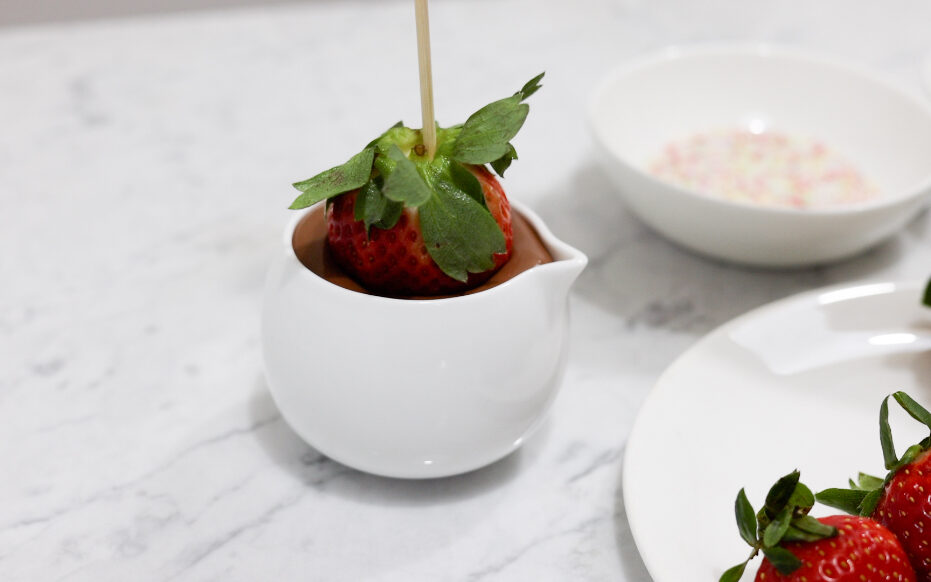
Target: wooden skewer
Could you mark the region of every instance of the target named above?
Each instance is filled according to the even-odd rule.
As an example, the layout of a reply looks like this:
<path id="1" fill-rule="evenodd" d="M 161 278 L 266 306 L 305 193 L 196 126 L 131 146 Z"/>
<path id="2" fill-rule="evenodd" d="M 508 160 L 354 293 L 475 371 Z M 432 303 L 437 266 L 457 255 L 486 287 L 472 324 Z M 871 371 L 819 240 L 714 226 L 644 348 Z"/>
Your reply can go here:
<path id="1" fill-rule="evenodd" d="M 429 20 L 427 0 L 415 0 L 415 8 L 417 32 L 420 84 L 422 119 L 422 132 L 427 159 L 433 159 L 436 149 L 436 130 L 434 114 L 429 29 Z"/>

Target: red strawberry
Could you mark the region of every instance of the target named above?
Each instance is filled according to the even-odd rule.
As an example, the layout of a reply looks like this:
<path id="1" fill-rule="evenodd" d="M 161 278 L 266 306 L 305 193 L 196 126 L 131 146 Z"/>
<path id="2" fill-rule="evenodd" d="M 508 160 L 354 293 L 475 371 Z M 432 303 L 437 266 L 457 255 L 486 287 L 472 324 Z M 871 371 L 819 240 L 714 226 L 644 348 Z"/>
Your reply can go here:
<path id="1" fill-rule="evenodd" d="M 740 579 L 748 562 L 762 551 L 765 558 L 755 578 L 756 582 L 916 582 L 915 574 L 900 543 L 887 528 L 873 520 L 857 516 L 833 516 L 817 519 L 807 515 L 816 499 L 809 489 L 799 481 L 799 473 L 795 471 L 779 480 L 768 492 L 765 506 L 756 515 L 743 490 L 738 495 L 735 507 L 740 535 L 754 549 L 746 561 L 726 571 L 719 582 L 735 582 Z"/>
<path id="2" fill-rule="evenodd" d="M 347 273 L 369 290 L 386 295 L 427 295 L 450 294 L 474 287 L 484 282 L 508 260 L 511 254 L 513 241 L 510 204 L 498 180 L 484 166 L 466 166 L 481 184 L 486 206 L 505 237 L 506 252 L 494 254 L 494 267 L 481 273 L 470 273 L 466 281 L 459 281 L 444 273 L 428 253 L 421 231 L 418 210 L 406 207 L 393 227 L 384 230 L 373 225 L 367 232 L 363 221 L 355 219 L 354 209 L 358 193 L 354 192 L 335 198 L 327 212 L 328 244 L 332 257 Z"/>
<path id="3" fill-rule="evenodd" d="M 836 515 L 817 519 L 820 523 L 836 528 L 838 536 L 811 542 L 783 542 L 782 547 L 796 556 L 802 563 L 801 567 L 787 575 L 782 574 L 768 558 L 764 560 L 755 578 L 756 582 L 794 582 L 826 580 L 835 582 L 892 581 L 904 582 L 917 580 L 914 573 L 897 538 L 886 528 L 872 519 L 846 515 Z"/>
<path id="4" fill-rule="evenodd" d="M 509 259 L 512 249 L 510 206 L 501 186 L 485 165 L 502 175 L 518 155 L 510 142 L 523 124 L 530 108 L 523 101 L 539 89 L 542 74 L 525 84 L 519 92 L 478 109 L 465 123 L 446 128 L 437 126 L 435 149 L 425 144 L 422 132 L 396 124 L 344 164 L 293 185 L 302 192 L 290 208 L 303 208 L 327 199 L 328 203 L 328 244 L 332 257 L 347 273 L 371 291 L 388 295 L 428 295 L 456 293 L 481 284 Z"/>
<path id="5" fill-rule="evenodd" d="M 886 526 L 899 538 L 921 582 L 931 582 L 931 436 L 908 448 L 901 458 L 897 458 L 895 451 L 888 419 L 888 396 L 883 402 L 880 409 L 880 434 L 885 463 L 889 472 L 884 479 L 861 474 L 857 483 L 851 482 L 852 489 L 830 489 L 819 493 L 817 497 L 821 502 L 854 514 L 869 516 Z M 902 391 L 892 396 L 912 417 L 931 428 L 931 414 Z"/>
<path id="6" fill-rule="evenodd" d="M 926 450 L 909 464 L 896 471 L 891 480 L 885 485 L 883 493 L 873 513 L 872 517 L 890 529 L 898 537 L 906 551 L 914 568 L 923 582 L 931 582 L 931 451 Z"/>

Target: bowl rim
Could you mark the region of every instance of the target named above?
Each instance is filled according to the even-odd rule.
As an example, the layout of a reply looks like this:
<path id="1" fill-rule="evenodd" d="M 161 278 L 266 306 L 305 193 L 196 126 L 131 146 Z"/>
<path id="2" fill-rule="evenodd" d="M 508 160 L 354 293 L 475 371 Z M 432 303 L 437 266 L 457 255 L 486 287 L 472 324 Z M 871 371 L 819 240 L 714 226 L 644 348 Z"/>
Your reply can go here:
<path id="1" fill-rule="evenodd" d="M 302 209 L 289 218 L 284 229 L 282 241 L 284 248 L 285 259 L 290 266 L 298 269 L 299 277 L 310 284 L 324 287 L 327 291 L 344 297 L 348 300 L 363 301 L 376 301 L 398 306 L 433 306 L 481 301 L 502 293 L 514 285 L 516 281 L 522 281 L 534 272 L 544 272 L 567 269 L 581 271 L 588 264 L 588 258 L 584 253 L 557 237 L 537 214 L 525 205 L 512 199 L 508 199 L 512 209 L 528 221 L 553 258 L 552 262 L 534 266 L 495 286 L 477 293 L 447 297 L 412 299 L 400 297 L 389 297 L 350 290 L 330 282 L 309 269 L 298 259 L 293 246 L 294 231 L 305 216 L 327 201 L 322 201 L 309 207 Z"/>
<path id="2" fill-rule="evenodd" d="M 834 207 L 800 208 L 761 205 L 753 202 L 724 199 L 692 190 L 656 177 L 617 154 L 609 147 L 597 122 L 596 110 L 611 86 L 626 76 L 671 62 L 696 58 L 731 57 L 789 60 L 827 68 L 867 81 L 913 105 L 931 121 L 931 103 L 916 92 L 910 90 L 895 82 L 882 72 L 845 59 L 810 51 L 802 48 L 765 42 L 716 42 L 688 45 L 669 45 L 657 51 L 635 57 L 613 68 L 596 83 L 589 98 L 587 112 L 588 125 L 598 145 L 612 160 L 644 179 L 671 190 L 681 196 L 728 208 L 764 214 L 778 214 L 788 216 L 846 216 L 885 209 L 904 204 L 921 197 L 931 198 L 931 167 L 924 177 L 911 187 L 866 201 L 845 204 Z"/>

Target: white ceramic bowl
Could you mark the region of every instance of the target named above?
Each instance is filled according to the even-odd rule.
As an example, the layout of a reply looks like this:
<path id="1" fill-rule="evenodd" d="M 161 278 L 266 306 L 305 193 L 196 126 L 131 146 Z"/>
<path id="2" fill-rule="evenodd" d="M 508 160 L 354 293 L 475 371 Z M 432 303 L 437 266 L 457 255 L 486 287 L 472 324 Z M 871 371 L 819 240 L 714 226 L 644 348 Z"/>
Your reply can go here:
<path id="1" fill-rule="evenodd" d="M 801 266 L 825 263 L 857 254 L 896 232 L 927 203 L 931 189 L 931 110 L 927 103 L 873 74 L 851 66 L 791 50 L 760 46 L 730 46 L 724 47 L 674 48 L 615 70 L 598 87 L 590 104 L 589 119 L 603 163 L 635 214 L 666 237 L 699 253 L 742 264 L 775 267 Z M 826 209 L 777 208 L 715 198 L 678 187 L 652 177 L 646 169 L 666 144 L 708 131 L 744 128 L 758 131 L 762 128 L 817 139 L 849 160 L 882 191 L 878 199 Z"/>
<path id="2" fill-rule="evenodd" d="M 515 202 L 511 206 L 529 221 L 555 261 L 534 267 L 495 287 L 473 294 L 444 299 L 408 300 L 367 295 L 339 287 L 314 274 L 299 261 L 291 244 L 295 228 L 310 209 L 296 215 L 285 229 L 282 252 L 273 263 L 267 278 L 263 310 L 263 348 L 268 386 L 284 418 L 303 439 L 329 457 L 360 470 L 391 477 L 422 478 L 448 476 L 482 467 L 514 451 L 542 419 L 560 385 L 567 353 L 569 288 L 587 263 L 585 255 L 555 238 L 535 214 Z"/>

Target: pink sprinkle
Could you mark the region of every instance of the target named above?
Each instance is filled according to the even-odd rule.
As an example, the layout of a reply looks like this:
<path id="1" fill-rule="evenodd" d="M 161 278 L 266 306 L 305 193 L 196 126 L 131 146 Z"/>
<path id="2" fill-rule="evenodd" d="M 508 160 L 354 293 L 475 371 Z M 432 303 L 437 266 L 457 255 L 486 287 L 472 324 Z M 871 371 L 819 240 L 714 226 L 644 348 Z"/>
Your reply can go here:
<path id="1" fill-rule="evenodd" d="M 800 208 L 813 208 L 860 202 L 879 196 L 879 190 L 847 161 L 820 142 L 775 132 L 756 134 L 747 131 L 731 130 L 697 134 L 685 140 L 670 143 L 649 166 L 651 173 L 660 178 L 707 195 L 731 200 L 756 202 L 764 205 Z"/>

